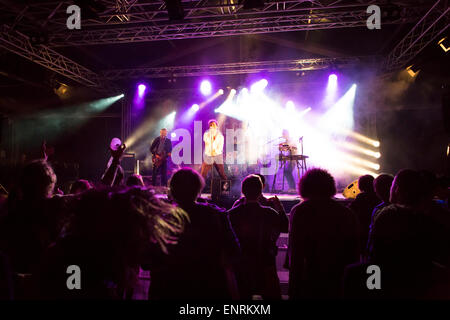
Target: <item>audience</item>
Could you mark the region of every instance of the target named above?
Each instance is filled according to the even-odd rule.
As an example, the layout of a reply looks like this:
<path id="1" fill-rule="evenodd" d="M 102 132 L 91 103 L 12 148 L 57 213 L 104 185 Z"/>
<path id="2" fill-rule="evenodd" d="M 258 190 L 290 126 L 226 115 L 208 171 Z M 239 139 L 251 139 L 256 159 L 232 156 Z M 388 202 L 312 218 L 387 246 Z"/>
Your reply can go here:
<path id="1" fill-rule="evenodd" d="M 358 180 L 358 187 L 361 192 L 357 195 L 355 200 L 348 207 L 356 214 L 359 223 L 360 241 L 361 246 L 360 247 L 361 251 L 360 254 L 364 256 L 366 244 L 368 240 L 369 228 L 371 221 L 372 213 L 374 209 L 381 201 L 377 195 L 374 190 L 374 177 L 370 175 L 362 175 Z"/>
<path id="2" fill-rule="evenodd" d="M 340 296 L 341 282 L 345 266 L 358 261 L 359 248 L 358 237 L 358 221 L 351 211 L 332 199 L 336 192 L 335 182 L 333 177 L 326 171 L 322 169 L 311 169 L 306 172 L 299 182 L 299 192 L 304 201 L 294 207 L 291 212 L 290 217 L 289 254 L 290 258 L 289 269 L 289 299 L 310 298 L 336 298 Z"/>
<path id="3" fill-rule="evenodd" d="M 442 276 L 442 271 L 438 280 L 434 278 L 439 274 L 434 272 L 434 261 L 443 257 L 442 248 L 443 231 L 427 213 L 430 192 L 423 190 L 427 183 L 423 175 L 413 170 L 405 169 L 398 172 L 393 181 L 390 192 L 390 200 L 392 204 L 382 209 L 374 221 L 369 259 L 367 264 L 349 266 L 346 273 L 344 293 L 348 297 L 410 298 L 414 299 L 436 297 L 441 295 L 442 283 L 435 287 L 435 282 L 447 281 L 445 286 L 448 298 L 448 272 Z M 382 290 L 375 294 L 368 292 L 364 282 L 368 275 L 363 272 L 369 264 L 378 265 L 382 271 L 383 285 Z M 444 247 L 448 248 L 447 243 Z"/>
<path id="4" fill-rule="evenodd" d="M 285 210 L 278 197 L 276 196 L 275 196 L 271 198 L 267 198 L 261 193 L 257 200 L 259 201 L 257 202 L 263 206 L 271 207 L 280 213 L 280 217 L 286 220 L 282 223 L 287 227 L 282 232 L 288 232 L 287 229 L 289 223 Z M 245 196 L 244 196 L 235 201 L 234 205 L 233 203 L 233 208 L 245 202 Z M 260 174 L 254 174 L 259 177 L 261 181 L 263 186 L 263 190 L 266 188 L 265 179 L 264 175 Z"/>
<path id="5" fill-rule="evenodd" d="M 75 195 L 86 191 L 92 189 L 92 186 L 88 180 L 81 179 L 76 181 L 72 184 L 72 185 L 69 193 Z"/>
<path id="6" fill-rule="evenodd" d="M 333 198 L 336 192 L 334 178 L 324 169 L 310 169 L 301 177 L 298 187 L 302 201 L 292 208 L 289 219 L 281 202 L 276 196 L 268 199 L 262 195 L 266 179 L 261 175 L 249 175 L 242 182 L 242 196 L 228 211 L 198 197 L 204 186 L 203 178 L 194 170 L 186 168 L 176 171 L 170 180 L 168 200 L 161 200 L 154 190 L 145 187 L 142 176 L 135 174 L 126 178 L 120 164 L 125 146 L 111 151 L 111 158 L 98 186 L 82 179 L 73 182 L 69 195 L 62 195 L 55 187 L 57 178 L 47 159 L 49 149 L 43 144 L 43 159 L 32 161 L 23 167 L 17 187 L 5 192 L 0 203 L 0 300 L 38 299 L 131 299 L 136 288 L 140 268 L 150 271 L 149 300 L 178 299 L 250 299 L 260 296 L 264 299 L 281 299 L 282 294 L 277 271 L 277 241 L 281 233 L 289 233 L 289 245 L 285 263 L 289 270 L 289 298 L 378 298 L 450 299 L 450 214 L 448 208 L 449 180 L 427 171 L 400 170 L 395 177 L 382 173 L 375 179 L 369 175 L 361 176 L 358 181 L 361 192 L 347 209 Z M 377 265 L 381 271 L 381 290 L 368 290 L 367 285 L 367 267 Z M 77 265 L 81 270 L 81 290 L 68 290 L 67 285 L 69 265 Z"/>
<path id="7" fill-rule="evenodd" d="M 8 201 L 7 212 L 3 219 L 0 232 L 0 250 L 7 255 L 14 271 L 15 294 L 16 298 L 28 298 L 30 293 L 30 286 L 33 279 L 33 272 L 41 260 L 43 253 L 50 244 L 55 241 L 67 218 L 64 198 L 53 195 L 56 182 L 56 176 L 50 165 L 44 160 L 35 160 L 24 167 L 21 177 L 19 190 L 10 193 Z"/>
<path id="8" fill-rule="evenodd" d="M 64 233 L 47 251 L 39 270 L 38 297 L 46 299 L 122 299 L 124 294 L 133 288 L 137 280 L 140 264 L 145 261 L 146 253 L 151 246 L 156 246 L 166 251 L 167 246 L 176 243 L 176 237 L 182 230 L 187 217 L 183 210 L 175 206 L 159 201 L 150 190 L 142 188 L 132 188 L 122 191 L 100 190 L 90 190 L 83 194 L 74 209 L 74 213 Z M 69 290 L 66 285 L 68 276 L 66 268 L 71 265 L 77 265 L 81 271 L 81 290 Z"/>
<path id="9" fill-rule="evenodd" d="M 174 173 L 169 182 L 169 188 L 170 196 L 178 206 L 187 212 L 188 222 L 179 238 L 178 244 L 169 246 L 167 255 L 160 250 L 153 250 L 148 259 L 148 263 L 142 265 L 143 269 L 150 270 L 151 280 L 148 298 L 153 299 L 225 299 L 238 298 L 234 268 L 235 262 L 240 253 L 239 244 L 231 227 L 227 213 L 205 203 L 195 202 L 204 186 L 204 179 L 195 171 L 188 168 L 183 168 Z"/>
<path id="10" fill-rule="evenodd" d="M 372 235 L 374 223 L 378 215 L 384 207 L 390 205 L 390 191 L 392 183 L 394 179 L 393 175 L 385 174 L 381 174 L 374 180 L 373 185 L 375 192 L 378 197 L 382 202 L 373 209 L 370 223 L 369 232 L 366 249 L 366 254 L 371 250 L 372 244 Z M 365 245 L 364 241 L 361 245 Z"/>
<path id="11" fill-rule="evenodd" d="M 126 185 L 130 187 L 136 186 L 143 187 L 145 186 L 142 176 L 138 174 L 133 174 L 128 177 L 126 181 Z"/>
<path id="12" fill-rule="evenodd" d="M 277 247 L 276 243 L 281 231 L 287 232 L 287 224 L 283 226 L 285 215 L 260 204 L 262 195 L 263 185 L 260 177 L 256 175 L 249 175 L 242 181 L 242 192 L 244 195 L 244 200 L 239 204 L 228 211 L 230 216 L 231 224 L 239 240 L 241 246 L 242 252 L 241 260 L 238 269 L 238 283 L 241 299 L 250 299 L 255 295 L 259 295 L 266 299 L 281 299 L 281 292 L 277 273 L 276 264 Z"/>

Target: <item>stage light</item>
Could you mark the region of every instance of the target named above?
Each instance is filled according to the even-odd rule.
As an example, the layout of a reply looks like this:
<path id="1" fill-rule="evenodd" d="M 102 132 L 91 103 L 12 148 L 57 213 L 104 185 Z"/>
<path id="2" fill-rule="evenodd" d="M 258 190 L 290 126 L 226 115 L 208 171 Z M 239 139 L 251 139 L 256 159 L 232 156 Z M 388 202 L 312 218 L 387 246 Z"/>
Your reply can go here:
<path id="1" fill-rule="evenodd" d="M 139 84 L 138 87 L 138 93 L 139 97 L 143 97 L 143 96 L 145 93 L 147 89 L 147 86 L 144 84 Z"/>
<path id="2" fill-rule="evenodd" d="M 219 127 L 223 127 L 222 126 L 227 117 L 228 116 L 224 113 L 222 113 L 220 108 L 226 109 L 227 108 L 234 108 L 235 106 L 235 104 L 233 104 L 233 99 L 236 94 L 237 91 L 235 89 L 231 89 L 226 99 L 219 108 L 215 109 L 215 112 L 221 112 L 219 116 L 218 117 L 218 123 Z"/>
<path id="3" fill-rule="evenodd" d="M 337 90 L 337 75 L 335 74 L 330 74 L 328 78 L 328 81 L 326 89 L 325 97 L 323 101 L 323 105 L 327 107 L 328 107 L 334 104 L 336 100 Z"/>
<path id="4" fill-rule="evenodd" d="M 324 115 L 321 120 L 321 125 L 324 130 L 330 131 L 334 131 L 338 128 L 341 130 L 352 130 L 354 125 L 353 110 L 354 103 L 356 92 L 357 85 L 353 84 L 350 88 Z"/>
<path id="5" fill-rule="evenodd" d="M 313 108 L 309 107 L 299 113 L 299 116 L 303 116 L 307 113 L 311 111 L 312 109 Z"/>
<path id="6" fill-rule="evenodd" d="M 366 160 L 358 157 L 354 155 L 347 153 L 343 152 L 339 155 L 344 159 L 341 160 L 345 161 L 349 161 L 354 163 L 371 169 L 378 170 L 380 169 L 380 165 L 377 163 Z"/>
<path id="7" fill-rule="evenodd" d="M 361 142 L 363 142 L 376 148 L 380 147 L 380 142 L 376 140 L 370 138 L 359 133 L 343 128 L 336 128 L 336 131 L 343 134 L 344 135 L 350 136 Z"/>
<path id="8" fill-rule="evenodd" d="M 176 113 L 176 111 L 174 111 L 170 113 L 162 119 L 160 121 L 158 127 L 162 128 L 166 128 L 169 131 L 173 130 Z"/>
<path id="9" fill-rule="evenodd" d="M 116 96 L 102 99 L 96 101 L 89 104 L 88 107 L 87 111 L 94 111 L 98 112 L 102 111 L 106 109 L 114 103 L 124 97 L 124 94 L 121 94 Z"/>
<path id="10" fill-rule="evenodd" d="M 221 88 L 218 92 L 219 95 L 223 95 L 224 94 L 224 90 L 222 89 Z"/>
<path id="11" fill-rule="evenodd" d="M 193 104 L 191 108 L 193 110 L 191 111 L 197 112 L 199 109 L 200 108 L 198 104 Z"/>
<path id="12" fill-rule="evenodd" d="M 59 83 L 59 85 L 58 87 L 54 89 L 55 94 L 59 96 L 58 97 L 62 99 L 66 99 L 70 97 L 71 96 L 70 91 L 70 87 L 67 85 L 63 83 Z"/>
<path id="13" fill-rule="evenodd" d="M 370 156 L 374 158 L 380 158 L 381 156 L 381 154 L 372 150 L 356 145 L 346 141 L 340 141 L 336 143 L 339 146 L 346 148 L 346 149 L 362 153 L 363 154 Z"/>
<path id="14" fill-rule="evenodd" d="M 331 74 L 328 79 L 329 83 L 335 83 L 333 84 L 337 83 L 337 75 L 335 74 Z"/>
<path id="15" fill-rule="evenodd" d="M 411 65 L 407 67 L 406 70 L 409 75 L 414 78 L 415 77 L 417 76 L 420 71 L 420 69 L 419 69 L 413 65 Z"/>
<path id="16" fill-rule="evenodd" d="M 438 45 L 445 51 L 443 52 L 448 52 L 450 49 L 450 44 L 448 40 L 447 41 L 447 37 L 445 37 L 441 39 L 438 43 Z"/>
<path id="17" fill-rule="evenodd" d="M 290 112 L 296 111 L 295 110 L 295 105 L 293 101 L 290 100 L 286 102 L 286 110 Z"/>
<path id="18" fill-rule="evenodd" d="M 207 96 L 211 94 L 212 92 L 212 87 L 211 82 L 207 80 L 203 80 L 200 85 L 200 91 L 202 95 Z"/>
<path id="19" fill-rule="evenodd" d="M 252 93 L 261 92 L 267 87 L 268 83 L 269 82 L 265 79 L 262 79 L 252 84 L 250 90 Z"/>
<path id="20" fill-rule="evenodd" d="M 171 138 L 175 138 L 176 137 L 176 133 L 174 132 L 171 133 Z"/>

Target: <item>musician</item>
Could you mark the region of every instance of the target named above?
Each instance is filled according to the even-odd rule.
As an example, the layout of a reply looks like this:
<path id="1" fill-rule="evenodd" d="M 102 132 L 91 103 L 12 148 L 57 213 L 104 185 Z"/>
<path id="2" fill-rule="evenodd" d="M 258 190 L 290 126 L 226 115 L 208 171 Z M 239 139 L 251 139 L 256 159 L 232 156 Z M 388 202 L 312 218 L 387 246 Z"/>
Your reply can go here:
<path id="1" fill-rule="evenodd" d="M 291 139 L 288 130 L 284 129 L 282 132 L 282 137 L 285 141 L 279 144 L 279 148 L 281 153 L 285 155 L 295 155 L 297 152 L 297 148 L 295 143 Z M 283 174 L 288 184 L 289 188 L 289 192 L 296 192 L 295 182 L 292 171 L 293 171 L 296 162 L 291 160 L 286 162 L 283 170 Z"/>
<path id="2" fill-rule="evenodd" d="M 167 186 L 167 159 L 171 156 L 172 146 L 171 140 L 167 136 L 167 129 L 164 128 L 160 130 L 160 136 L 154 139 L 151 145 L 150 150 L 153 156 L 152 158 L 153 164 L 152 185 L 156 186 L 156 176 L 159 171 L 161 175 L 161 186 Z"/>
<path id="3" fill-rule="evenodd" d="M 211 120 L 208 122 L 209 128 L 204 134 L 203 139 L 205 145 L 205 149 L 204 160 L 202 164 L 201 170 L 201 174 L 205 180 L 207 175 L 213 164 L 216 169 L 223 180 L 226 180 L 227 178 L 225 174 L 223 160 L 223 154 L 224 138 L 222 134 L 218 128 L 218 124 L 216 120 Z"/>

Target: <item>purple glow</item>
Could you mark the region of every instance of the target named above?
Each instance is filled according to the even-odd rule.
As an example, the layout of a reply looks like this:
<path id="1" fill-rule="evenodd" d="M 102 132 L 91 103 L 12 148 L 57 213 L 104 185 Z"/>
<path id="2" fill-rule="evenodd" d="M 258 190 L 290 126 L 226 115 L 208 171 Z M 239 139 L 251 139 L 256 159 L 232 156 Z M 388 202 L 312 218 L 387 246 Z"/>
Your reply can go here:
<path id="1" fill-rule="evenodd" d="M 265 79 L 262 79 L 252 84 L 250 90 L 253 92 L 261 92 L 267 87 L 268 83 L 269 82 Z"/>
<path id="2" fill-rule="evenodd" d="M 139 84 L 138 87 L 138 93 L 139 97 L 142 97 L 144 94 L 147 88 L 145 84 Z"/>
<path id="3" fill-rule="evenodd" d="M 207 80 L 203 80 L 200 85 L 200 93 L 201 91 L 202 95 L 207 96 L 211 94 L 212 92 L 212 87 L 211 82 Z"/>
<path id="4" fill-rule="evenodd" d="M 325 106 L 329 107 L 335 103 L 337 98 L 338 78 L 336 74 L 330 74 L 328 77 L 328 81 L 324 98 L 323 103 Z"/>
<path id="5" fill-rule="evenodd" d="M 328 81 L 332 83 L 337 83 L 337 76 L 336 74 L 332 74 L 330 75 L 329 76 Z"/>
<path id="6" fill-rule="evenodd" d="M 191 108 L 193 110 L 191 111 L 197 112 L 199 109 L 199 105 L 197 104 L 193 104 Z"/>
<path id="7" fill-rule="evenodd" d="M 288 100 L 290 101 L 287 101 L 286 105 L 286 109 L 291 112 L 295 111 L 295 105 L 293 101 L 292 100 Z"/>

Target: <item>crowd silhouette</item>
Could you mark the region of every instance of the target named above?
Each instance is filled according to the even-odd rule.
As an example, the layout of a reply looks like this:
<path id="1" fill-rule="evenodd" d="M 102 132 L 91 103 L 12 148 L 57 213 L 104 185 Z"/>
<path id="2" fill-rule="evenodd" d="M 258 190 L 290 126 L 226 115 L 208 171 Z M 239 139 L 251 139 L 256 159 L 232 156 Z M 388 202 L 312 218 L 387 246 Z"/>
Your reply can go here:
<path id="1" fill-rule="evenodd" d="M 264 176 L 251 174 L 242 181 L 242 195 L 229 210 L 199 198 L 205 183 L 201 175 L 189 168 L 180 168 L 170 179 L 167 199 L 161 197 L 136 174 L 124 179 L 124 172 L 120 165 L 122 152 L 111 150 L 111 158 L 98 184 L 83 179 L 73 183 L 67 195 L 56 188 L 57 178 L 46 157 L 30 162 L 23 167 L 17 185 L 0 205 L 0 300 L 40 299 L 131 299 L 138 282 L 140 269 L 150 272 L 149 300 L 195 299 L 248 300 L 258 297 L 267 300 L 281 300 L 282 296 L 276 261 L 278 251 L 277 242 L 282 232 L 290 234 L 284 267 L 289 271 L 288 299 L 450 299 L 450 244 L 449 181 L 445 178 L 437 178 L 432 172 L 403 169 L 395 175 L 361 176 L 357 182 L 361 193 L 347 206 L 336 200 L 336 184 L 333 176 L 324 169 L 316 168 L 308 170 L 300 179 L 298 189 L 301 200 L 287 215 L 282 203 L 277 197 L 265 198 L 262 193 L 265 183 Z M 69 290 L 67 268 L 74 264 L 82 271 L 81 290 Z M 367 284 L 368 267 L 376 265 L 381 272 L 381 289 L 372 290 Z"/>

